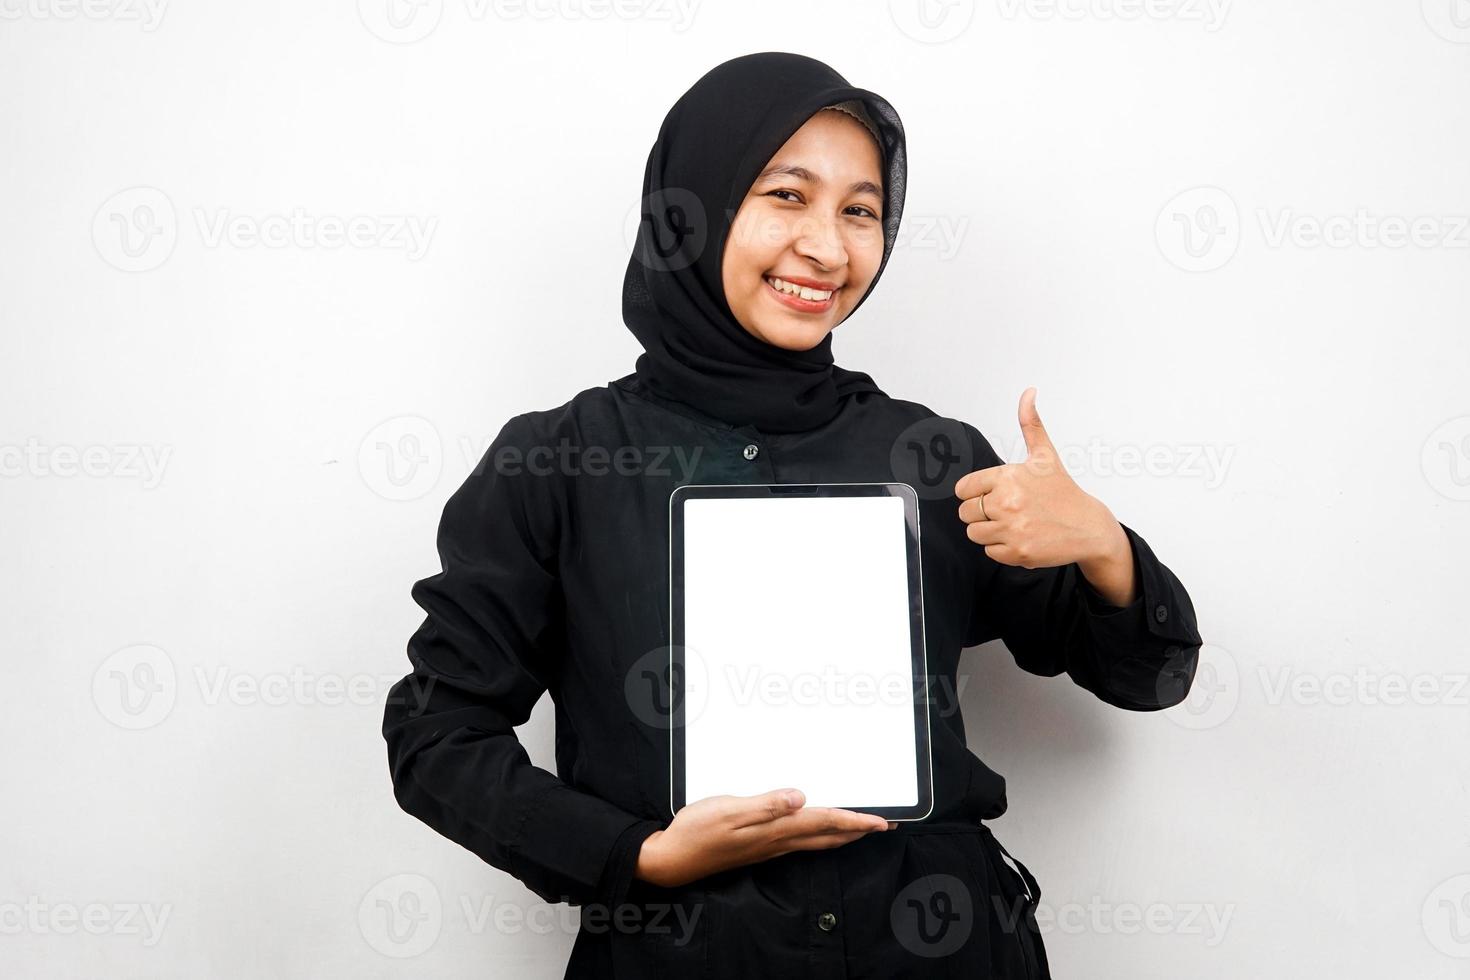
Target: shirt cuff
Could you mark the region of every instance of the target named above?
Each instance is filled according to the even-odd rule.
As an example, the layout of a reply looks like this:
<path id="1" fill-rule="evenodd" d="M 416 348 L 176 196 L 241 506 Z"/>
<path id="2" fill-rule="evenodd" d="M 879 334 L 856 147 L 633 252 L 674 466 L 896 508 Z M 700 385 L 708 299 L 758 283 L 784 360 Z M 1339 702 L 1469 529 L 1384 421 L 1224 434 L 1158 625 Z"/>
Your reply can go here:
<path id="1" fill-rule="evenodd" d="M 613 914 L 625 902 L 635 876 L 636 867 L 643 843 L 654 833 L 665 828 L 660 822 L 649 820 L 640 820 L 627 828 L 617 839 L 612 848 L 599 883 L 596 900 L 604 905 Z"/>
<path id="2" fill-rule="evenodd" d="M 546 901 L 583 905 L 590 903 L 621 901 L 632 875 L 633 865 L 619 845 L 632 845 L 627 835 L 636 827 L 647 828 L 646 836 L 663 825 L 654 820 L 633 814 L 597 796 L 576 789 L 557 780 L 523 812 L 511 853 L 510 873 Z"/>
<path id="3" fill-rule="evenodd" d="M 1095 619 L 1142 612 L 1144 600 L 1141 587 L 1138 594 L 1133 601 L 1124 606 L 1116 606 L 1101 595 L 1086 578 L 1078 567 L 1077 576 L 1079 590 L 1083 593 L 1089 615 Z"/>
<path id="4" fill-rule="evenodd" d="M 1076 569 L 1077 588 L 1081 593 L 1094 636 L 1110 645 L 1137 648 L 1140 640 L 1170 657 L 1179 654 L 1182 648 L 1197 647 L 1201 642 L 1196 625 L 1192 606 L 1175 578 L 1159 561 L 1145 540 L 1133 530 L 1120 522 L 1128 540 L 1137 578 L 1138 592 L 1133 601 L 1124 606 L 1113 605 L 1087 581 L 1080 568 Z"/>

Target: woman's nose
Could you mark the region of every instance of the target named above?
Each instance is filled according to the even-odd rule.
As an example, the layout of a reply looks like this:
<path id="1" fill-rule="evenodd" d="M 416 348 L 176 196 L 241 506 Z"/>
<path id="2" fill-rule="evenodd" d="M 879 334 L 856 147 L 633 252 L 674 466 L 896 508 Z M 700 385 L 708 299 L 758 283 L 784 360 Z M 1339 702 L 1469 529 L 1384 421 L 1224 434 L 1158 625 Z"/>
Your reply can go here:
<path id="1" fill-rule="evenodd" d="M 826 269 L 831 270 L 846 264 L 847 260 L 846 246 L 835 222 L 808 217 L 802 219 L 795 230 L 794 250 Z"/>

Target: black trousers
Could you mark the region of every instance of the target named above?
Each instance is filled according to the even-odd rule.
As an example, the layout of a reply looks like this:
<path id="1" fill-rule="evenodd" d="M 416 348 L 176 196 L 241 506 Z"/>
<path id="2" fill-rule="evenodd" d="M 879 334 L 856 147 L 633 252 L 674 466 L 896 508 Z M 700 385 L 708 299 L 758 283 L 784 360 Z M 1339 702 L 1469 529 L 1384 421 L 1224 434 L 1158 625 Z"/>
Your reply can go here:
<path id="1" fill-rule="evenodd" d="M 1051 980 L 1048 960 L 1034 913 L 1041 894 L 1038 882 L 1026 866 L 1009 854 L 987 826 L 982 825 L 982 838 L 986 845 L 985 851 L 995 878 L 993 895 L 998 894 L 1002 899 L 988 917 L 990 921 L 993 977 L 997 980 Z M 1002 854 L 1015 864 L 1017 871 L 1007 865 Z"/>

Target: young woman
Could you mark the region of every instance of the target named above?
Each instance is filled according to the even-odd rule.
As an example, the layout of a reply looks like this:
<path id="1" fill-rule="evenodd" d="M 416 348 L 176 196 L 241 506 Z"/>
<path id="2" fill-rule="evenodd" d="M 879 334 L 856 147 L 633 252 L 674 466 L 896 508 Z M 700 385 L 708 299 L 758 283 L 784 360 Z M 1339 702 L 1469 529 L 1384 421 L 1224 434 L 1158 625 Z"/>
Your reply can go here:
<path id="1" fill-rule="evenodd" d="M 981 823 L 1006 812 L 1005 780 L 969 751 L 953 690 L 960 650 L 999 636 L 1022 670 L 1069 677 L 1110 704 L 1139 711 L 1180 703 L 1192 684 L 1200 638 L 1187 592 L 1141 538 L 1075 484 L 1058 464 L 1028 389 L 1019 409 L 1030 458 L 1006 466 L 975 427 L 883 393 L 868 375 L 833 365 L 830 334 L 869 296 L 891 254 L 902 211 L 906 170 L 903 128 L 890 103 L 809 57 L 768 52 L 729 60 L 704 75 L 669 111 L 646 163 L 641 229 L 624 281 L 623 320 L 645 348 L 632 373 L 549 410 L 524 412 L 505 424 L 476 471 L 447 502 L 437 538 L 443 569 L 412 588 L 427 617 L 407 645 L 413 672 L 394 688 L 383 721 L 396 797 L 404 809 L 549 900 L 583 906 L 567 977 L 1041 978 L 1050 975 L 1034 916 L 1038 884 Z M 683 483 L 892 482 L 920 483 L 927 658 L 939 704 L 931 712 L 935 806 L 928 820 L 895 824 L 861 812 L 804 806 L 799 787 L 778 787 L 758 797 L 713 797 L 670 814 L 667 713 L 669 493 Z M 513 733 L 548 689 L 556 703 L 556 775 L 533 765 Z"/>

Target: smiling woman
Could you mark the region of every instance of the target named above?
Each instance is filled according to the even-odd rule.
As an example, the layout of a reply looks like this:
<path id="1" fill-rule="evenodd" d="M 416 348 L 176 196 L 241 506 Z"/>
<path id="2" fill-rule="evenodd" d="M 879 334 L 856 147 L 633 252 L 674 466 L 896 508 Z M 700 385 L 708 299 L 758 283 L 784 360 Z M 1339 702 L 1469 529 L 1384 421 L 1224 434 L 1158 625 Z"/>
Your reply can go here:
<path id="1" fill-rule="evenodd" d="M 644 347 L 632 374 L 507 421 L 474 473 L 446 504 L 438 538 L 443 571 L 415 583 L 412 595 L 428 615 L 408 644 L 413 672 L 392 691 L 383 719 L 396 796 L 402 807 L 546 899 L 583 906 L 567 978 L 812 976 L 830 978 L 1048 978 L 1049 965 L 1036 921 L 1039 884 L 982 823 L 1006 812 L 1006 780 L 971 752 L 954 691 L 961 649 L 1001 637 L 1020 668 L 1043 677 L 1065 673 L 1106 703 L 1141 712 L 1179 704 L 1190 689 L 1200 642 L 1188 594 L 1145 542 L 1049 462 L 1056 453 L 1026 392 L 1020 417 L 1031 458 L 1009 467 L 975 427 L 882 391 L 869 375 L 834 364 L 831 336 L 870 296 L 894 250 L 906 189 L 904 128 L 891 104 L 810 57 L 769 51 L 733 59 L 707 72 L 670 109 L 645 165 L 639 233 L 623 279 L 622 319 Z M 803 787 L 775 785 L 757 796 L 714 795 L 671 811 L 670 498 L 682 484 L 884 483 L 909 482 L 920 498 L 923 637 L 931 711 L 933 810 L 926 819 L 890 823 L 874 813 L 806 804 Z M 689 470 L 503 466 L 560 447 L 671 447 Z M 556 706 L 556 774 L 534 766 L 514 733 L 548 690 Z M 836 670 L 851 661 L 836 639 L 824 649 Z M 792 748 L 841 753 L 841 744 Z"/>
<path id="2" fill-rule="evenodd" d="M 882 151 L 876 137 L 861 114 L 860 102 L 822 108 L 809 119 L 783 145 L 747 192 L 725 242 L 721 277 L 732 314 L 747 331 L 767 343 L 789 350 L 808 350 L 817 344 L 850 314 L 875 277 L 884 255 Z"/>
<path id="3" fill-rule="evenodd" d="M 718 417 L 776 432 L 803 431 L 832 418 L 844 396 L 881 391 L 869 375 L 834 365 L 830 332 L 863 304 L 893 251 L 905 196 L 907 167 L 904 131 L 898 113 L 881 95 L 853 86 L 826 64 L 799 55 L 769 52 L 732 59 L 709 71 L 670 108 L 648 157 L 642 191 L 643 223 L 624 279 L 623 320 L 645 349 L 636 366 L 641 381 L 661 395 L 706 409 Z M 828 303 L 788 298 L 769 278 L 835 291 Z"/>

